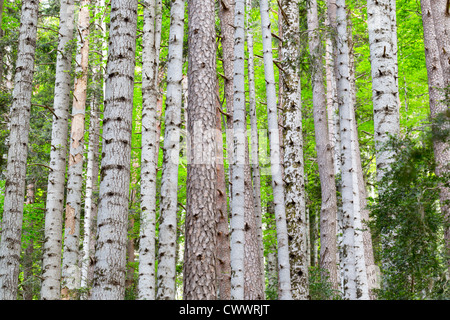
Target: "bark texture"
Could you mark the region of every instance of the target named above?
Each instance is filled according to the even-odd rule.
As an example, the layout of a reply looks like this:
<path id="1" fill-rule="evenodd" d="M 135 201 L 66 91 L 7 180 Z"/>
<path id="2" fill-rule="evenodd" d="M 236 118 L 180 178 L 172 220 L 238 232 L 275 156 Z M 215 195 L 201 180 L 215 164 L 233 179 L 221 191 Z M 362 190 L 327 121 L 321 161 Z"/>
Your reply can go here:
<path id="1" fill-rule="evenodd" d="M 281 47 L 281 65 L 284 71 L 282 75 L 281 106 L 283 112 L 284 122 L 283 135 L 284 157 L 285 202 L 289 241 L 289 250 L 291 267 L 290 274 L 293 300 L 307 300 L 309 295 L 307 256 L 306 208 L 305 197 L 304 170 L 302 125 L 302 112 L 300 70 L 298 63 L 300 57 L 298 48 L 300 42 L 298 1 L 282 0 L 280 3 L 284 18 L 282 28 L 283 45 Z"/>
<path id="2" fill-rule="evenodd" d="M 188 140 L 187 195 L 187 210 L 185 226 L 185 252 L 184 275 L 184 288 L 183 292 L 185 300 L 203 300 L 216 298 L 216 275 L 215 268 L 216 258 L 215 254 L 216 240 L 215 206 L 216 186 L 215 143 L 215 101 L 216 97 L 215 88 L 216 63 L 214 6 L 214 2 L 209 0 L 188 0 L 189 31 L 188 44 L 189 52 L 188 75 Z"/>
<path id="3" fill-rule="evenodd" d="M 358 182 L 356 171 L 355 139 L 357 139 L 357 134 L 354 129 L 354 104 L 350 92 L 350 82 L 349 51 L 347 39 L 347 24 L 345 0 L 336 0 L 336 61 L 337 91 L 340 120 L 341 146 L 342 171 L 343 235 L 342 245 L 343 249 L 343 279 L 344 299 L 354 300 L 355 299 L 369 299 L 368 290 L 367 277 L 364 258 L 360 210 Z"/>
<path id="4" fill-rule="evenodd" d="M 47 192 L 45 220 L 45 241 L 43 247 L 43 279 L 41 287 L 41 300 L 59 300 L 61 293 L 61 260 L 63 212 L 64 208 L 64 192 L 67 146 L 68 124 L 70 100 L 70 85 L 71 75 L 70 75 L 72 56 L 72 47 L 70 43 L 73 39 L 74 21 L 74 0 L 61 0 L 60 10 L 59 40 L 55 76 L 55 86 L 53 107 L 55 114 L 53 117 L 50 158 Z"/>
<path id="5" fill-rule="evenodd" d="M 171 21 L 169 39 L 169 53 L 168 60 L 170 61 L 167 72 L 167 90 L 165 116 L 164 156 L 162 172 L 160 207 L 159 242 L 159 251 L 158 272 L 157 276 L 158 282 L 158 286 L 157 299 L 175 300 L 176 254 L 177 233 L 178 183 L 178 170 L 180 146 L 180 135 L 182 100 L 183 43 L 184 25 L 184 16 L 185 0 L 174 0 L 171 5 Z"/>
<path id="6" fill-rule="evenodd" d="M 9 147 L 6 172 L 5 192 L 0 250 L 0 300 L 15 300 L 17 296 L 18 281 L 21 246 L 21 239 L 27 162 L 28 140 L 34 67 L 34 61 L 36 46 L 37 25 L 39 4 L 38 0 L 23 0 L 22 5 L 19 33 L 18 51 L 12 103 L 10 111 L 10 122 Z"/>
<path id="7" fill-rule="evenodd" d="M 369 40 L 371 66 L 372 86 L 372 94 L 374 118 L 374 135 L 376 154 L 377 176 L 379 182 L 384 175 L 384 172 L 390 168 L 392 153 L 381 150 L 384 143 L 389 139 L 389 135 L 397 135 L 399 132 L 399 118 L 397 62 L 397 38 L 393 31 L 396 31 L 395 5 L 395 1 L 389 0 L 368 0 L 367 5 Z"/>
<path id="8" fill-rule="evenodd" d="M 89 31 L 90 19 L 89 10 L 90 0 L 83 0 L 80 4 L 80 10 L 78 16 L 77 30 L 78 38 L 76 62 L 76 75 L 73 94 L 72 115 L 68 171 L 67 193 L 65 223 L 64 240 L 64 249 L 62 269 L 62 295 L 63 299 L 71 299 L 76 298 L 76 293 L 73 291 L 81 286 L 81 272 L 79 266 L 79 244 L 80 228 L 81 206 L 81 196 L 83 184 L 83 163 L 84 143 L 85 115 L 87 91 L 89 49 Z"/>
<path id="9" fill-rule="evenodd" d="M 92 293 L 92 298 L 96 300 L 120 300 L 124 298 L 125 288 L 127 227 L 128 219 L 128 197 L 130 177 L 131 135 L 136 41 L 137 9 L 137 0 L 113 0 L 111 4 L 111 20 L 107 69 L 105 105 L 103 124 L 103 144 L 101 170 L 101 176 L 97 225 L 98 229 L 98 238 L 95 257 L 94 279 Z"/>
<path id="10" fill-rule="evenodd" d="M 160 36 L 161 24 L 161 1 L 157 0 L 151 0 L 146 3 L 147 7 L 144 10 L 143 59 L 142 98 L 143 99 L 142 116 L 142 144 L 141 167 L 141 218 L 139 268 L 139 298 L 145 300 L 154 300 L 156 288 L 155 268 L 156 190 L 156 178 L 158 162 L 157 152 L 159 145 L 159 137 L 157 129 L 157 125 L 158 121 L 157 116 L 157 81 L 159 61 Z"/>
<path id="11" fill-rule="evenodd" d="M 312 64 L 313 108 L 316 146 L 321 189 L 322 200 L 320 218 L 320 238 L 321 242 L 320 263 L 321 268 L 328 271 L 329 278 L 335 290 L 339 288 L 337 276 L 337 263 L 336 259 L 337 255 L 336 236 L 337 206 L 336 190 L 333 159 L 333 151 L 328 130 L 325 89 L 323 82 L 323 74 L 322 51 L 321 44 L 318 33 L 319 29 L 317 6 L 317 2 L 313 0 L 309 3 L 308 13 L 309 46 Z"/>
<path id="12" fill-rule="evenodd" d="M 292 299 L 290 279 L 289 247 L 285 208 L 284 185 L 282 177 L 280 146 L 280 137 L 278 128 L 277 109 L 272 47 L 272 36 L 270 28 L 269 7 L 267 0 L 260 0 L 261 23 L 263 42 L 264 69 L 265 75 L 267 102 L 268 124 L 271 165 L 272 183 L 277 234 L 278 255 L 279 299 L 286 300 Z"/>

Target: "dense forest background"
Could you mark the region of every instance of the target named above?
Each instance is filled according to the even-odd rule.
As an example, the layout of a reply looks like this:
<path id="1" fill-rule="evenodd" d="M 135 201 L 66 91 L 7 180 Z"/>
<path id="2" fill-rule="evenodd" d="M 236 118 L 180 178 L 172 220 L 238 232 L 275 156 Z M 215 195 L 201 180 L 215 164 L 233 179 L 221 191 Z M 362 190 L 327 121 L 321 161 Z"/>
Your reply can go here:
<path id="1" fill-rule="evenodd" d="M 381 181 L 377 181 L 376 154 L 374 130 L 373 88 L 367 19 L 367 2 L 362 0 L 346 1 L 350 52 L 353 60 L 356 98 L 354 107 L 360 156 L 371 222 L 363 225 L 371 230 L 378 283 L 372 287 L 378 299 L 450 299 L 449 271 L 444 233 L 447 227 L 441 208 L 438 188 L 449 183 L 448 172 L 437 177 L 433 143 L 438 139 L 448 142 L 449 114 L 448 107 L 450 101 L 446 95 L 447 111 L 432 119 L 430 115 L 429 77 L 427 70 L 422 9 L 419 1 L 396 0 L 399 116 L 401 132 L 382 147 L 396 152 L 390 172 Z M 55 114 L 54 105 L 60 17 L 60 2 L 56 0 L 41 0 L 39 6 L 34 72 L 32 87 L 30 126 L 26 166 L 26 196 L 24 200 L 20 261 L 18 276 L 17 299 L 41 299 L 44 248 L 47 187 L 49 182 L 52 124 Z M 322 199 L 315 131 L 313 97 L 313 73 L 314 59 L 309 46 L 307 13 L 309 1 L 299 1 L 299 72 L 301 83 L 301 117 L 303 144 L 305 204 L 308 228 L 307 241 L 308 299 L 344 299 L 342 288 L 335 289 L 321 266 L 321 245 L 320 222 Z M 271 170 L 263 47 L 259 1 L 253 0 L 248 9 L 248 23 L 253 35 L 254 70 L 256 114 L 259 136 L 259 152 L 262 235 L 264 262 L 264 299 L 279 299 L 277 268 L 277 236 Z M 128 204 L 128 221 L 125 299 L 138 299 L 140 231 L 141 227 L 141 178 L 143 90 L 144 24 L 146 1 L 141 1 L 138 6 L 131 144 L 130 186 Z M 83 160 L 79 248 L 81 254 L 85 224 L 88 172 L 88 149 L 92 135 L 91 124 L 97 113 L 102 123 L 104 81 L 107 59 L 111 4 L 104 0 L 93 0 L 84 4 L 89 6 L 89 44 Z M 2 62 L 0 85 L 0 219 L 3 213 L 9 141 L 10 117 L 18 52 L 21 0 L 2 0 L 0 47 Z M 162 0 L 162 19 L 158 77 L 159 137 L 155 191 L 156 208 L 155 245 L 157 249 L 160 235 L 159 220 L 164 156 L 163 148 L 166 125 L 166 99 L 169 58 L 169 34 L 173 1 Z M 185 227 L 188 171 L 185 134 L 186 122 L 187 87 L 183 85 L 183 106 L 181 113 L 180 161 L 178 168 L 176 238 L 175 299 L 183 299 Z M 218 2 L 215 7 L 218 97 L 221 109 L 224 167 L 228 192 L 230 163 L 225 131 L 226 111 L 224 56 Z M 281 105 L 281 49 L 283 36 L 279 29 L 281 11 L 279 1 L 269 0 L 276 90 Z M 327 1 L 317 1 L 319 27 L 316 31 L 321 44 L 325 64 L 326 41 L 330 32 L 326 23 Z M 72 92 L 79 73 L 77 34 L 80 30 L 75 28 L 70 73 Z M 182 67 L 183 79 L 188 75 L 188 11 L 186 5 L 185 14 Z M 76 298 L 85 298 L 91 287 L 87 284 L 76 289 Z M 98 162 L 102 160 L 102 125 L 99 129 Z M 100 191 L 94 186 L 90 199 L 95 203 Z M 249 92 L 248 71 L 245 67 L 245 91 Z M 75 4 L 75 24 L 81 7 L 78 0 Z M 391 235 L 389 246 L 385 241 L 386 233 Z M 247 115 L 247 127 L 250 133 L 251 123 Z M 69 132 L 74 118 L 69 117 Z M 249 132 L 247 145 L 252 148 Z M 72 111 L 72 93 L 69 100 Z M 341 201 L 338 188 L 338 206 Z M 228 196 L 229 211 L 232 202 Z M 336 175 L 337 185 L 341 176 Z"/>

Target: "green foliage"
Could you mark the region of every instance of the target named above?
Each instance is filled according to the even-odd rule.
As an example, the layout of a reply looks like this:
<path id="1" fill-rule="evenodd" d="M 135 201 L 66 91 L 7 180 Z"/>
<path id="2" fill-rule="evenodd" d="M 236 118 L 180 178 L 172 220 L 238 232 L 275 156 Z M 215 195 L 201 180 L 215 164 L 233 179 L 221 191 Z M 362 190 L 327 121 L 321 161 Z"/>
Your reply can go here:
<path id="1" fill-rule="evenodd" d="M 378 293 L 379 299 L 418 299 L 449 298 L 448 289 L 438 287 L 449 282 L 444 277 L 447 268 L 445 256 L 443 231 L 444 223 L 439 200 L 440 186 L 449 186 L 449 173 L 439 177 L 435 173 L 436 165 L 433 150 L 433 144 L 437 138 L 444 139 L 444 134 L 435 134 L 437 126 L 432 131 L 430 125 L 424 125 L 423 130 L 418 134 L 411 130 L 404 138 L 392 138 L 384 148 L 396 152 L 391 170 L 387 172 L 380 184 L 380 193 L 378 199 L 370 205 L 372 221 L 371 229 L 378 245 L 376 249 L 377 258 L 381 264 L 382 286 Z M 446 117 L 446 127 L 450 124 L 450 117 Z"/>
<path id="2" fill-rule="evenodd" d="M 311 300 L 340 300 L 342 299 L 340 291 L 333 289 L 331 281 L 329 280 L 329 276 L 328 271 L 316 266 L 311 266 L 309 269 L 309 292 Z"/>

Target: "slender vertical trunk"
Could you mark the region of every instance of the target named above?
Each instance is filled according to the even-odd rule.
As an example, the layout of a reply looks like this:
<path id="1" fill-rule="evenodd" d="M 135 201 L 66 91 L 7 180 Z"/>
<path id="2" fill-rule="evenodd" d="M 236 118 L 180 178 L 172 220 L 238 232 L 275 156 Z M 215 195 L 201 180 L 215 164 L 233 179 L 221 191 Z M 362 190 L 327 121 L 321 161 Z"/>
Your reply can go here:
<path id="1" fill-rule="evenodd" d="M 344 295 L 344 299 L 369 299 L 368 291 L 367 276 L 365 267 L 361 224 L 358 182 L 356 171 L 355 139 L 357 139 L 357 134 L 354 129 L 354 104 L 350 92 L 349 48 L 347 38 L 347 20 L 346 15 L 345 0 L 336 0 L 336 7 L 336 61 L 337 89 L 340 119 L 341 145 L 342 169 L 342 191 L 343 213 L 343 238 L 342 242 L 343 250 L 343 273 Z"/>
<path id="2" fill-rule="evenodd" d="M 246 293 L 245 287 L 246 283 L 245 256 L 246 243 L 245 230 L 245 155 L 246 124 L 245 103 L 245 82 L 244 78 L 245 62 L 245 32 L 244 28 L 245 10 L 245 4 L 243 0 L 235 1 L 235 9 L 234 24 L 235 28 L 234 39 L 234 73 L 233 82 L 234 86 L 233 121 L 233 155 L 231 163 L 232 168 L 231 173 L 232 188 L 231 205 L 231 267 L 232 271 L 231 286 L 231 290 L 232 299 L 244 299 Z"/>
<path id="3" fill-rule="evenodd" d="M 298 1 L 282 0 L 280 4 L 284 19 L 282 26 L 283 45 L 281 47 L 281 64 L 284 71 L 282 75 L 281 105 L 284 119 L 283 141 L 284 149 L 284 170 L 285 192 L 286 215 L 289 238 L 289 251 L 291 267 L 290 272 L 292 291 L 292 297 L 297 300 L 307 300 L 309 295 L 307 256 L 306 235 L 306 215 L 303 148 L 301 88 L 300 69 L 297 62 L 300 58 L 298 48 L 300 41 Z"/>
<path id="4" fill-rule="evenodd" d="M 216 169 L 217 181 L 216 208 L 217 230 L 217 242 L 216 259 L 217 257 L 216 267 L 218 291 L 218 299 L 223 300 L 231 300 L 231 273 L 230 250 L 230 235 L 228 217 L 227 202 L 226 185 L 224 163 L 222 126 L 219 100 L 217 97 L 216 120 Z M 217 81 L 216 86 L 217 96 L 219 92 L 219 85 Z"/>
<path id="5" fill-rule="evenodd" d="M 244 275 L 245 279 L 244 290 L 244 300 L 262 300 L 264 297 L 264 284 L 262 276 L 263 272 L 261 262 L 262 257 L 260 247 L 257 236 L 257 225 L 255 217 L 254 200 L 251 176 L 251 168 L 249 158 L 249 149 L 247 135 L 245 132 L 245 153 L 244 176 L 245 191 L 244 192 L 244 223 L 245 221 L 244 230 L 245 243 L 244 252 Z"/>
<path id="6" fill-rule="evenodd" d="M 325 90 L 323 82 L 323 68 L 321 43 L 318 36 L 319 26 L 317 8 L 317 1 L 311 0 L 308 10 L 309 49 L 311 57 L 313 78 L 312 82 L 313 90 L 313 98 L 315 137 L 322 198 L 320 221 L 320 237 L 321 241 L 320 264 L 321 268 L 328 271 L 330 281 L 336 291 L 339 287 L 337 276 L 337 263 L 336 259 L 337 255 L 336 236 L 337 204 L 335 179 L 332 149 L 328 131 L 326 107 L 326 101 Z"/>
<path id="7" fill-rule="evenodd" d="M 28 140 L 32 92 L 32 85 L 34 69 L 39 2 L 35 0 L 24 0 L 22 4 L 21 23 L 19 31 L 18 54 L 16 65 L 15 83 L 13 93 L 13 99 L 10 114 L 10 119 L 11 128 L 9 138 L 9 147 L 7 163 L 2 228 L 0 248 L 0 300 L 15 300 L 17 296 L 21 241 L 26 172 Z"/>
<path id="8" fill-rule="evenodd" d="M 265 286 L 264 263 L 264 251 L 262 225 L 261 189 L 261 184 L 259 160 L 259 142 L 256 109 L 256 96 L 254 66 L 253 39 L 252 22 L 250 13 L 252 8 L 251 0 L 246 0 L 247 40 L 248 60 L 248 77 L 249 99 L 249 110 L 251 130 L 251 160 L 254 200 L 254 210 L 257 230 L 256 235 L 260 252 L 261 276 L 263 288 Z"/>
<path id="9" fill-rule="evenodd" d="M 219 9 L 219 14 L 221 33 L 222 55 L 222 62 L 224 74 L 224 91 L 226 110 L 228 115 L 226 119 L 226 131 L 227 155 L 229 166 L 228 172 L 229 182 L 229 197 L 231 203 L 232 191 L 232 172 L 233 146 L 233 92 L 234 50 L 234 35 L 235 31 L 234 27 L 235 11 L 235 1 L 226 0 L 224 1 L 219 1 L 220 4 Z"/>
<path id="10" fill-rule="evenodd" d="M 33 260 L 34 242 L 32 237 L 29 237 L 29 240 L 24 251 L 23 258 L 23 300 L 33 300 L 33 286 L 32 282 L 33 274 Z M 35 200 L 35 186 L 32 182 L 27 185 L 26 200 L 26 204 L 33 204 Z M 33 230 L 33 221 L 31 220 L 28 226 L 29 230 Z"/>
<path id="11" fill-rule="evenodd" d="M 97 202 L 93 195 L 97 192 L 97 190 L 99 166 L 98 167 L 99 153 L 98 151 L 100 146 L 99 142 L 100 128 L 98 109 L 98 103 L 97 99 L 93 99 L 91 105 L 90 119 L 89 140 L 87 161 L 86 184 L 85 210 L 84 217 L 84 227 L 81 274 L 81 288 L 90 287 L 92 283 L 91 273 L 90 270 L 93 266 L 92 261 L 95 252 L 92 250 L 92 246 L 95 242 L 95 221 L 97 214 Z"/>
<path id="12" fill-rule="evenodd" d="M 356 89 L 355 72 L 356 68 L 354 58 L 351 18 L 348 18 L 348 41 L 349 45 L 350 79 L 350 84 L 351 88 L 350 93 L 353 100 L 354 108 L 353 117 L 356 121 L 353 121 L 353 129 L 356 135 L 354 150 L 355 148 L 356 164 L 356 171 L 358 182 L 361 218 L 363 243 L 364 249 L 364 254 L 369 290 L 369 294 L 371 301 L 376 299 L 375 293 L 372 289 L 377 288 L 378 280 L 378 266 L 375 265 L 372 241 L 372 237 L 370 229 L 368 225 L 369 219 L 369 211 L 367 207 L 367 195 L 366 186 L 363 173 L 358 137 L 356 117 Z"/>
<path id="13" fill-rule="evenodd" d="M 171 16 L 169 40 L 169 49 L 167 77 L 167 89 L 165 118 L 164 156 L 162 174 L 160 208 L 159 241 L 159 257 L 157 278 L 158 280 L 158 288 L 157 299 L 162 300 L 175 300 L 176 255 L 177 231 L 178 185 L 178 171 L 180 144 L 180 135 L 182 100 L 182 82 L 184 19 L 185 0 L 174 0 L 171 5 Z"/>
<path id="14" fill-rule="evenodd" d="M 77 30 L 78 38 L 78 50 L 76 58 L 77 65 L 75 82 L 73 94 L 72 115 L 69 157 L 67 190 L 66 211 L 63 263 L 62 266 L 62 290 L 61 294 L 64 299 L 74 299 L 76 293 L 72 291 L 80 287 L 79 251 L 80 222 L 81 210 L 81 197 L 83 182 L 83 160 L 84 146 L 85 112 L 87 93 L 88 67 L 89 51 L 89 31 L 90 19 L 89 10 L 90 0 L 83 0 L 80 5 L 80 10 L 78 16 Z"/>
<path id="15" fill-rule="evenodd" d="M 3 49 L 4 48 L 0 47 L 0 87 L 2 87 L 3 79 Z M 2 38 L 4 33 L 2 27 L 3 10 L 4 0 L 0 0 L 0 39 Z"/>
<path id="16" fill-rule="evenodd" d="M 187 126 L 189 135 L 188 148 L 187 185 L 186 190 L 187 208 L 185 231 L 184 297 L 185 300 L 203 300 L 216 298 L 216 279 L 215 264 L 216 238 L 215 207 L 216 185 L 215 144 L 214 132 L 215 128 L 216 107 L 215 78 L 216 74 L 215 25 L 214 2 L 209 0 L 188 0 L 188 30 L 189 28 L 188 46 L 189 50 L 188 73 L 188 122 Z"/>
<path id="17" fill-rule="evenodd" d="M 271 167 L 274 207 L 276 222 L 278 250 L 279 300 L 292 299 L 290 279 L 289 247 L 284 197 L 284 184 L 282 178 L 280 150 L 279 140 L 280 141 L 278 128 L 277 115 L 276 93 L 272 50 L 272 37 L 270 28 L 269 7 L 267 0 L 260 0 L 260 7 L 263 43 L 264 66 L 266 86 L 268 123 L 270 147 Z"/>
<path id="18" fill-rule="evenodd" d="M 445 72 L 446 65 L 442 61 L 443 52 L 442 47 L 442 39 L 440 44 L 438 40 L 438 35 L 442 35 L 437 32 L 436 25 L 432 25 L 434 21 L 440 21 L 439 19 L 434 20 L 435 11 L 434 11 L 430 0 L 421 0 L 422 15 L 424 34 L 425 53 L 428 78 L 429 95 L 431 119 L 435 119 L 440 114 L 448 111 L 448 102 L 444 103 L 445 94 L 442 90 L 446 84 Z M 440 140 L 434 140 L 433 146 L 436 163 L 436 175 L 440 177 L 449 172 L 450 156 L 450 144 Z M 441 211 L 444 217 L 445 222 L 450 222 L 450 204 L 448 204 L 450 197 L 450 188 L 441 186 L 440 193 Z M 447 226 L 444 231 L 444 236 L 447 253 L 450 253 L 450 227 Z M 450 271 L 450 258 L 447 262 Z"/>
<path id="19" fill-rule="evenodd" d="M 123 299 L 125 291 L 124 286 L 125 278 L 128 211 L 128 199 L 130 176 L 131 135 L 136 41 L 137 9 L 137 0 L 112 0 L 111 5 L 111 18 L 109 48 L 107 68 L 105 107 L 103 123 L 103 144 L 101 170 L 101 177 L 97 225 L 98 229 L 98 238 L 95 259 L 94 281 L 92 292 L 92 299 L 116 300 Z"/>
<path id="20" fill-rule="evenodd" d="M 46 205 L 45 224 L 45 240 L 43 248 L 43 278 L 41 290 L 41 299 L 46 300 L 59 300 L 61 293 L 61 259 L 62 237 L 62 221 L 64 206 L 64 192 L 67 146 L 68 125 L 70 98 L 70 90 L 72 51 L 71 42 L 73 38 L 74 20 L 74 0 L 61 0 L 60 11 L 60 18 L 58 52 L 55 75 L 55 81 L 54 102 L 53 106 L 55 114 L 53 118 L 50 156 L 48 181 Z"/>
<path id="21" fill-rule="evenodd" d="M 160 36 L 162 7 L 160 0 L 149 0 L 144 10 L 143 51 L 142 55 L 143 61 L 142 94 L 143 103 L 142 112 L 142 144 L 141 167 L 141 218 L 139 268 L 139 299 L 148 300 L 155 300 L 155 244 L 156 212 L 156 179 L 158 160 L 156 142 L 159 147 L 159 137 L 157 134 L 157 81 L 159 61 Z"/>

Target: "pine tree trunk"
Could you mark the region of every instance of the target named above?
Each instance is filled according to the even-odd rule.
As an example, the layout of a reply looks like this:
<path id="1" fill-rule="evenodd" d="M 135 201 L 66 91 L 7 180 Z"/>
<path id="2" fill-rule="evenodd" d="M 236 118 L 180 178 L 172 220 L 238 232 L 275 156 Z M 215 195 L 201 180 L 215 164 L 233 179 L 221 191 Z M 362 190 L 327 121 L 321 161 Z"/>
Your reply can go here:
<path id="1" fill-rule="evenodd" d="M 37 25 L 39 5 L 38 1 L 32 0 L 23 0 L 22 6 L 18 45 L 18 55 L 16 64 L 15 83 L 13 93 L 13 99 L 10 114 L 10 119 L 11 128 L 9 138 L 9 148 L 6 172 L 5 192 L 0 250 L 0 300 L 15 300 L 17 296 L 18 281 L 21 245 L 21 240 L 27 159 L 28 140 L 34 67 L 34 61 L 36 46 Z"/>
<path id="2" fill-rule="evenodd" d="M 251 159 L 254 201 L 254 208 L 256 224 L 256 235 L 260 252 L 261 274 L 262 284 L 265 288 L 264 261 L 264 251 L 262 225 L 261 189 L 261 184 L 259 160 L 259 142 L 256 109 L 256 98 L 254 66 L 253 39 L 252 24 L 250 12 L 252 8 L 251 0 L 246 0 L 246 7 L 247 13 L 246 17 L 247 23 L 247 36 L 248 66 L 248 77 L 249 99 L 249 110 L 251 130 Z"/>
<path id="3" fill-rule="evenodd" d="M 392 161 L 392 152 L 381 150 L 382 146 L 389 139 L 389 135 L 397 135 L 400 129 L 399 124 L 398 88 L 397 73 L 397 51 L 396 34 L 394 34 L 396 21 L 395 16 L 395 3 L 390 0 L 368 0 L 367 5 L 370 54 L 371 63 L 372 85 L 375 135 L 374 135 L 376 155 L 377 175 L 377 180 L 380 181 L 383 176 L 385 171 L 388 170 Z"/>
<path id="4" fill-rule="evenodd" d="M 189 32 L 188 43 L 189 52 L 188 71 L 188 132 L 188 157 L 186 194 L 187 202 L 187 210 L 185 226 L 185 233 L 184 300 L 203 300 L 216 298 L 216 276 L 215 267 L 216 259 L 215 255 L 216 245 L 215 201 L 216 189 L 215 140 L 214 134 L 215 128 L 216 106 L 215 102 L 216 96 L 215 89 L 216 64 L 214 2 L 209 0 L 188 0 L 188 28 Z"/>
<path id="5" fill-rule="evenodd" d="M 216 175 L 217 179 L 216 210 L 217 227 L 216 266 L 218 293 L 218 299 L 223 300 L 231 300 L 231 273 L 230 250 L 230 233 L 229 229 L 226 186 L 224 160 L 222 126 L 219 100 L 217 97 L 216 120 Z M 219 85 L 216 81 L 216 91 L 218 97 L 219 91 Z"/>
<path id="6" fill-rule="evenodd" d="M 45 221 L 45 240 L 43 248 L 43 279 L 41 289 L 41 300 L 56 300 L 60 299 L 61 291 L 61 259 L 62 237 L 62 221 L 64 206 L 64 192 L 67 146 L 68 125 L 70 98 L 70 89 L 71 77 L 70 73 L 72 57 L 71 42 L 73 38 L 74 20 L 74 0 L 61 0 L 60 11 L 60 18 L 58 52 L 56 64 L 54 100 L 53 107 L 55 114 L 53 118 L 50 157 L 47 193 Z"/>
<path id="7" fill-rule="evenodd" d="M 62 290 L 61 294 L 64 299 L 72 299 L 76 298 L 76 292 L 73 291 L 80 287 L 79 250 L 80 223 L 81 211 L 81 196 L 83 184 L 83 161 L 84 145 L 85 113 L 87 93 L 88 68 L 89 52 L 89 31 L 90 21 L 89 10 L 90 0 L 81 1 L 77 27 L 78 31 L 78 50 L 76 59 L 77 65 L 75 82 L 73 96 L 72 115 L 70 143 L 68 173 L 65 228 L 64 243 L 64 249 L 62 269 Z"/>
<path id="8" fill-rule="evenodd" d="M 125 288 L 127 226 L 128 220 L 128 197 L 130 177 L 131 135 L 136 41 L 137 7 L 137 1 L 131 0 L 112 0 L 111 5 L 111 15 L 110 34 L 106 84 L 105 108 L 103 122 L 103 144 L 101 170 L 101 177 L 97 226 L 98 226 L 98 238 L 95 259 L 94 279 L 92 293 L 92 299 L 97 300 L 119 300 L 124 298 Z"/>
<path id="9" fill-rule="evenodd" d="M 175 300 L 176 254 L 177 233 L 178 183 L 178 169 L 180 145 L 180 135 L 182 100 L 182 94 L 183 46 L 184 24 L 184 14 L 185 0 L 174 0 L 171 5 L 171 20 L 169 40 L 169 49 L 167 77 L 167 88 L 165 120 L 164 155 L 162 174 L 160 208 L 159 241 L 159 251 L 158 272 L 157 276 L 158 282 L 157 300 Z"/>
<path id="10" fill-rule="evenodd" d="M 156 178 L 158 162 L 158 156 L 157 149 L 159 145 L 159 137 L 157 133 L 157 79 L 158 73 L 162 6 L 160 0 L 149 0 L 144 12 L 143 59 L 142 96 L 143 101 L 142 114 L 142 144 L 141 167 L 141 221 L 139 259 L 139 299 L 146 300 L 155 300 L 155 244 L 156 212 Z"/>
<path id="11" fill-rule="evenodd" d="M 447 87 L 450 85 L 450 4 L 448 0 L 434 0 L 430 1 L 433 20 L 437 44 L 438 45 L 439 55 L 440 60 L 444 79 L 444 86 Z"/>
<path id="12" fill-rule="evenodd" d="M 430 0 L 421 0 L 421 5 L 424 34 L 425 54 L 428 79 L 430 108 L 431 118 L 434 119 L 439 115 L 448 111 L 448 105 L 444 102 L 445 94 L 442 90 L 445 85 L 445 64 L 442 63 L 442 48 L 438 39 L 438 34 L 436 24 L 433 25 L 435 14 Z M 450 161 L 450 144 L 441 140 L 434 140 L 433 146 L 436 163 L 436 175 L 440 177 L 447 173 L 450 169 L 449 167 Z M 450 200 L 450 188 L 441 186 L 440 191 L 440 196 L 441 210 L 445 222 L 450 222 L 450 204 L 446 203 Z M 450 227 L 446 226 L 444 230 L 444 237 L 446 244 L 447 253 L 450 253 Z M 450 259 L 447 259 L 448 267 L 450 271 Z"/>
<path id="13" fill-rule="evenodd" d="M 342 175 L 343 229 L 343 238 L 342 242 L 343 250 L 343 255 L 342 259 L 343 269 L 344 299 L 369 299 L 368 292 L 367 276 L 365 266 L 361 225 L 358 181 L 355 169 L 356 167 L 355 140 L 358 134 L 354 132 L 354 103 L 350 94 L 350 89 L 349 51 L 347 39 L 347 26 L 345 0 L 336 0 L 336 7 L 336 59 L 337 90 L 340 119 Z"/>
<path id="14" fill-rule="evenodd" d="M 269 8 L 267 0 L 260 0 L 260 7 L 263 44 L 264 67 L 265 75 L 267 102 L 268 124 L 270 149 L 271 167 L 274 207 L 276 222 L 278 250 L 279 299 L 283 300 L 292 299 L 290 279 L 289 247 L 284 198 L 284 184 L 282 178 L 280 148 L 280 140 L 278 128 L 277 113 L 276 94 L 274 73 L 272 49 L 272 37 L 270 27 Z"/>
<path id="15" fill-rule="evenodd" d="M 326 99 L 323 81 L 323 75 L 322 50 L 318 33 L 319 29 L 317 6 L 317 1 L 311 0 L 308 10 L 309 49 L 311 57 L 313 78 L 312 82 L 313 90 L 313 106 L 316 147 L 321 189 L 322 200 L 320 222 L 320 237 L 321 241 L 320 264 L 321 268 L 328 271 L 329 279 L 336 291 L 339 287 L 337 276 L 337 263 L 336 259 L 337 255 L 336 237 L 337 205 L 336 190 L 332 149 L 328 130 L 326 106 Z"/>

